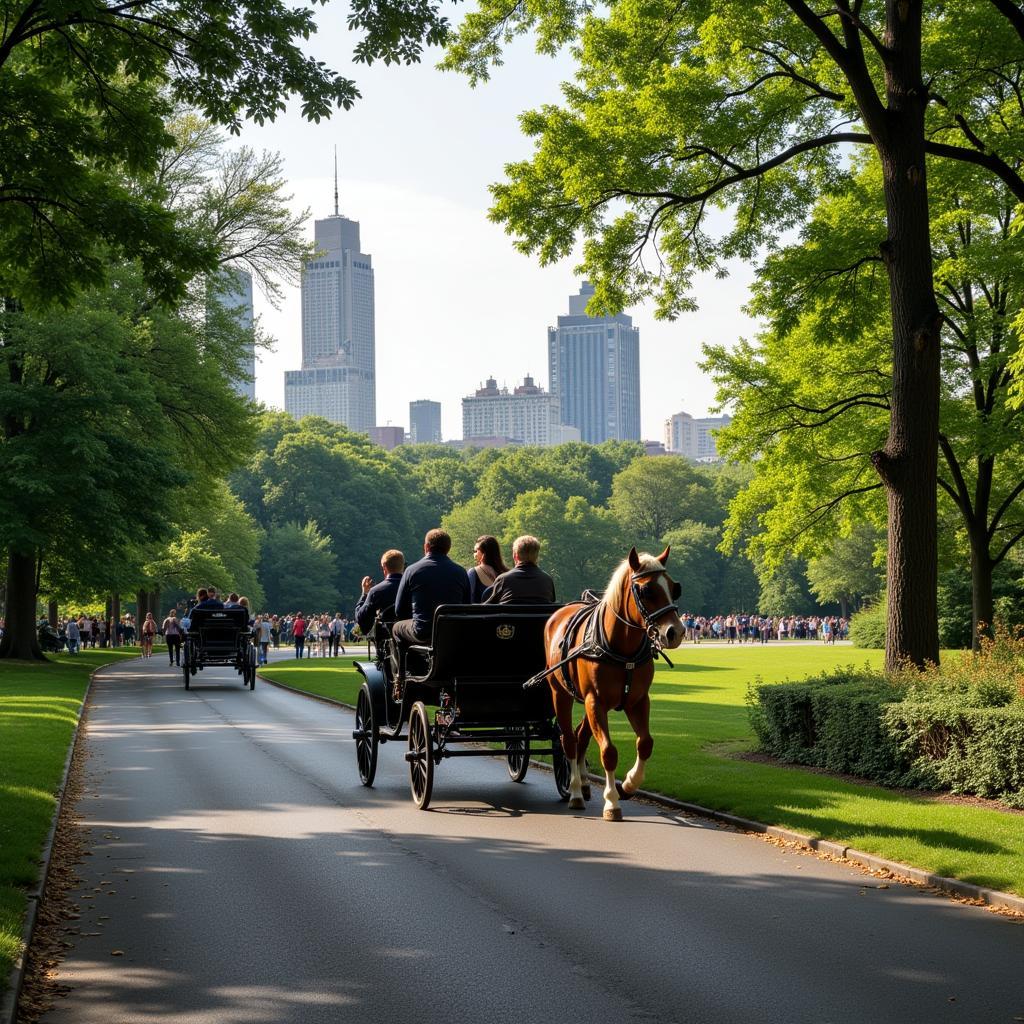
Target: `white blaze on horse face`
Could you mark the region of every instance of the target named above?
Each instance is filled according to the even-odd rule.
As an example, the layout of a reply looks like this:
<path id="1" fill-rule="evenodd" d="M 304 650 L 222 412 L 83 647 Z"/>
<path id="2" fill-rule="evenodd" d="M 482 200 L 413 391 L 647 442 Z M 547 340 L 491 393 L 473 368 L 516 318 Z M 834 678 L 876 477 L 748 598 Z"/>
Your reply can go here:
<path id="1" fill-rule="evenodd" d="M 671 649 L 677 648 L 681 643 L 684 637 L 685 630 L 677 610 L 674 609 L 670 612 L 665 613 L 656 624 L 661 644 L 664 648 Z M 658 587 L 663 598 L 661 607 L 674 605 L 667 578 L 663 575 L 658 575 L 653 583 Z"/>

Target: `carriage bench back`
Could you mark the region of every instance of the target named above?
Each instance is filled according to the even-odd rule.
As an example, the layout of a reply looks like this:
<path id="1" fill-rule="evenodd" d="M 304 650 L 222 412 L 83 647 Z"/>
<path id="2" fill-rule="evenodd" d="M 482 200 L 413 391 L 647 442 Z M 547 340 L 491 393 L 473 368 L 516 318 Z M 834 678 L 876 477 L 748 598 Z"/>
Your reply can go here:
<path id="1" fill-rule="evenodd" d="M 248 630 L 248 612 L 244 609 L 193 609 L 189 616 L 190 623 L 187 633 L 193 639 L 198 637 L 201 648 L 206 655 L 214 657 L 233 655 L 237 649 L 240 635 Z"/>
<path id="2" fill-rule="evenodd" d="M 551 702 L 545 687 L 524 692 L 521 684 L 545 666 L 544 628 L 551 615 L 560 605 L 478 605 L 442 605 L 435 611 L 431 647 L 414 649 L 427 654 L 427 671 L 421 675 L 409 674 L 410 681 L 439 689 L 455 684 L 463 716 L 486 717 L 518 716 L 522 712 L 529 718 L 550 716 Z"/>

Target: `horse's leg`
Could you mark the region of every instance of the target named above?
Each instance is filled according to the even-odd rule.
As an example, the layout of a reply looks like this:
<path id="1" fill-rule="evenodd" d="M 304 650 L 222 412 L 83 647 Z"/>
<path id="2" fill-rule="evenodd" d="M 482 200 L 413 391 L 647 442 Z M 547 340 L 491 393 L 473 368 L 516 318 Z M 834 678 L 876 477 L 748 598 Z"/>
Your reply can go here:
<path id="1" fill-rule="evenodd" d="M 572 721 L 574 699 L 559 685 L 552 683 L 553 704 L 561 735 L 561 741 L 563 752 L 570 767 L 569 800 L 569 808 L 576 810 L 585 809 L 585 803 L 581 788 L 581 781 L 577 757 L 577 741 Z"/>
<path id="2" fill-rule="evenodd" d="M 588 718 L 584 713 L 576 732 L 577 746 L 577 761 L 581 779 L 581 790 L 584 801 L 589 801 L 592 795 L 590 782 L 587 776 L 586 765 L 586 756 L 591 737 L 591 731 Z"/>
<path id="3" fill-rule="evenodd" d="M 622 813 L 618 803 L 615 775 L 618 755 L 617 750 L 610 738 L 607 711 L 591 690 L 586 697 L 586 709 L 591 731 L 599 746 L 602 764 L 605 772 L 605 786 L 603 792 L 604 801 L 603 816 L 606 821 L 622 821 Z"/>
<path id="4" fill-rule="evenodd" d="M 650 701 L 647 695 L 642 700 L 624 711 L 637 737 L 636 742 L 637 758 L 633 766 L 627 774 L 619 790 L 620 795 L 624 799 L 628 799 L 642 786 L 646 762 L 650 759 L 653 748 L 653 741 L 649 727 Z"/>

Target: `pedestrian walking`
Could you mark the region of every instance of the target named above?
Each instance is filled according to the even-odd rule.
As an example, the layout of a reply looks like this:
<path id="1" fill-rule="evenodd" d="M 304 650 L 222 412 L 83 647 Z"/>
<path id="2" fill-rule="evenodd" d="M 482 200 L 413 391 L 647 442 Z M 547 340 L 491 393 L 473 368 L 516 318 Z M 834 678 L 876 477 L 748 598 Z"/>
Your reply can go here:
<path id="1" fill-rule="evenodd" d="M 147 658 L 152 657 L 154 639 L 157 629 L 156 623 L 151 612 L 147 612 L 146 617 L 142 625 L 141 630 L 142 657 Z"/>
<path id="2" fill-rule="evenodd" d="M 67 622 L 65 629 L 68 650 L 70 654 L 77 654 L 79 649 L 80 637 L 80 631 L 76 619 L 72 616 Z"/>
<path id="3" fill-rule="evenodd" d="M 183 638 L 182 626 L 177 617 L 177 610 L 173 607 L 169 612 L 162 625 L 162 629 L 168 649 L 169 664 L 180 666 L 180 655 Z"/>
<path id="4" fill-rule="evenodd" d="M 292 623 L 292 634 L 295 650 L 295 657 L 302 660 L 305 641 L 306 623 L 300 610 L 296 616 Z"/>

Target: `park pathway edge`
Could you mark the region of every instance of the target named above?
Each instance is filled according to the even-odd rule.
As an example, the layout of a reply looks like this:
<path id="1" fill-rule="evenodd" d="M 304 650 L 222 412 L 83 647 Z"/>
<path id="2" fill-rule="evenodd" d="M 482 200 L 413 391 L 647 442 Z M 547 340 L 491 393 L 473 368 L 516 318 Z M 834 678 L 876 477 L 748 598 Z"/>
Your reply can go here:
<path id="1" fill-rule="evenodd" d="M 49 830 L 41 853 L 39 878 L 36 884 L 26 895 L 27 905 L 22 932 L 22 948 L 9 973 L 7 980 L 7 987 L 0 999 L 0 1024 L 14 1024 L 16 1017 L 26 970 L 26 959 L 34 935 L 40 904 L 44 896 L 49 873 L 54 841 L 64 803 L 65 794 L 73 758 L 78 742 L 83 720 L 96 675 L 113 664 L 125 663 L 138 659 L 129 658 L 111 662 L 96 668 L 90 673 L 87 685 L 77 712 L 77 719 L 69 745 L 60 783 L 57 792 L 56 802 Z"/>
<path id="2" fill-rule="evenodd" d="M 882 872 L 900 882 L 936 889 L 947 895 L 979 903 L 995 910 L 1006 911 L 1024 918 L 1024 897 L 933 873 L 901 863 L 859 851 L 840 842 L 822 839 L 781 827 L 768 824 L 670 797 L 660 793 L 641 789 L 635 792 L 634 797 L 665 808 L 699 816 L 726 824 L 744 832 L 773 838 L 803 848 L 828 859 L 844 860 L 869 871 Z M 266 677 L 257 672 L 257 678 L 266 683 L 302 696 L 351 711 L 356 710 L 351 704 L 290 686 Z M 603 785 L 605 776 L 591 773 L 590 781 Z M 550 766 L 532 759 L 532 764 L 550 772 Z M 7 1023 L 0 1014 L 0 1024 Z"/>

